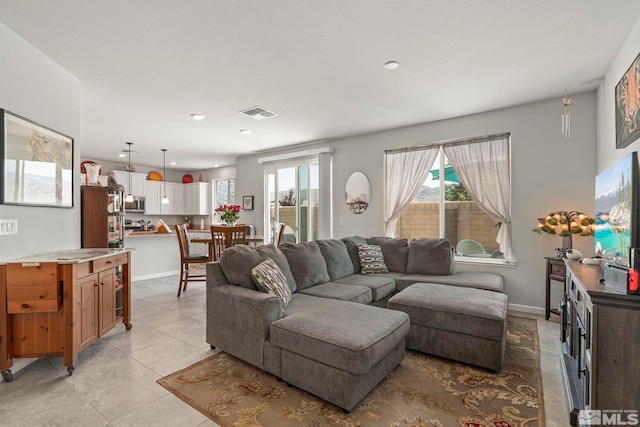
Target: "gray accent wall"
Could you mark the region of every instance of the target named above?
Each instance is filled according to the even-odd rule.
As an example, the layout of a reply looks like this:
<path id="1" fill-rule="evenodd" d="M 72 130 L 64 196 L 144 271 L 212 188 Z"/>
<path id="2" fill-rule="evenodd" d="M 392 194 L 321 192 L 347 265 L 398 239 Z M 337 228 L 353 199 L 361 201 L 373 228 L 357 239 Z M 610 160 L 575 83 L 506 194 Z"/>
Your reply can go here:
<path id="1" fill-rule="evenodd" d="M 0 219 L 18 219 L 18 235 L 0 236 L 0 260 L 6 260 L 29 254 L 52 250 L 77 248 L 80 244 L 80 192 L 78 171 L 81 146 L 79 107 L 80 103 L 80 81 L 13 32 L 0 22 L 0 52 L 2 52 L 2 66 L 0 66 L 0 107 L 68 135 L 74 139 L 74 208 L 70 209 L 0 205 Z"/>
<path id="2" fill-rule="evenodd" d="M 383 234 L 383 191 L 384 183 L 383 166 L 384 150 L 426 144 L 467 137 L 510 132 L 512 141 L 512 189 L 513 245 L 518 261 L 515 267 L 457 264 L 456 271 L 473 271 L 496 272 L 505 276 L 505 291 L 512 307 L 537 312 L 544 306 L 545 256 L 553 256 L 562 242 L 558 236 L 539 235 L 532 232 L 539 217 L 555 210 L 579 210 L 590 214 L 594 209 L 594 192 L 596 164 L 596 91 L 573 95 L 572 138 L 566 145 L 562 140 L 560 115 L 562 107 L 562 97 L 500 110 L 369 134 L 308 144 L 298 150 L 329 146 L 335 149 L 333 160 L 333 236 L 337 238 L 352 235 L 373 236 Z M 255 224 L 259 233 L 263 226 L 263 168 L 257 164 L 257 158 L 266 154 L 238 157 L 236 167 L 236 192 L 240 195 L 254 195 L 255 211 L 242 213 L 243 220 Z M 363 214 L 355 215 L 348 210 L 344 200 L 344 188 L 347 178 L 355 171 L 363 172 L 370 180 L 372 193 L 369 207 Z M 573 245 L 587 256 L 593 255 L 593 238 L 576 237 Z M 279 154 L 296 151 L 295 146 L 268 153 Z M 551 294 L 554 303 L 562 297 L 559 287 Z"/>

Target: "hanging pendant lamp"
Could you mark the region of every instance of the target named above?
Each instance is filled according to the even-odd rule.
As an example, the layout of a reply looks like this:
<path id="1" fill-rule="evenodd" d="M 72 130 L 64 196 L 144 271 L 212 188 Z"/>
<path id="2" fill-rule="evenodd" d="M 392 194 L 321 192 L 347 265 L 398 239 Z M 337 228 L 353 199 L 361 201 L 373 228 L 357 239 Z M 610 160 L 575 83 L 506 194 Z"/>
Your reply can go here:
<path id="1" fill-rule="evenodd" d="M 127 145 L 128 143 L 128 169 L 127 167 L 128 173 L 129 182 L 128 189 L 128 193 L 125 198 L 125 202 L 134 202 L 134 198 L 131 192 L 132 185 L 131 176 L 131 146 L 134 144 L 131 142 L 126 142 Z"/>
<path id="2" fill-rule="evenodd" d="M 163 193 L 164 195 L 161 201 L 161 204 L 169 204 L 169 200 L 166 195 L 166 178 L 167 180 L 166 173 L 166 153 L 167 149 L 161 149 L 162 152 L 163 150 L 163 178 L 164 184 L 163 182 L 164 187 L 164 191 Z"/>

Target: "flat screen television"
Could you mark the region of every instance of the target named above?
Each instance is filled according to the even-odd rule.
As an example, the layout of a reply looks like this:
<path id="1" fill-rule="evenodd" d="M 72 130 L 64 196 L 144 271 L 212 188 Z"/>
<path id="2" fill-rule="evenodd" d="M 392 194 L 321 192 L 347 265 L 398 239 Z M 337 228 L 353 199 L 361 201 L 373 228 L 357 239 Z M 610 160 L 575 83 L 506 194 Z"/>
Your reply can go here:
<path id="1" fill-rule="evenodd" d="M 595 252 L 601 256 L 618 265 L 631 267 L 631 248 L 638 248 L 639 216 L 639 193 L 640 189 L 637 152 L 633 152 L 596 176 L 595 217 Z"/>

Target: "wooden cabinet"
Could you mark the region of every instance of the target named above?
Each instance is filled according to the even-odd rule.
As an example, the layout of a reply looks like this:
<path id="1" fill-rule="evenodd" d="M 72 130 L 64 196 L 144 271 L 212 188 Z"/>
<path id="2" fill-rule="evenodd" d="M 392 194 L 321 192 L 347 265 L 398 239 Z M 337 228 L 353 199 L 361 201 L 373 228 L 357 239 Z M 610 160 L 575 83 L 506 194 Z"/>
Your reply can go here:
<path id="1" fill-rule="evenodd" d="M 108 214 L 107 210 L 108 200 L 108 191 L 106 187 L 85 186 L 81 186 L 81 244 L 83 248 L 104 248 L 108 247 Z"/>
<path id="2" fill-rule="evenodd" d="M 566 270 L 564 261 L 562 258 L 554 257 L 545 257 L 546 261 L 546 284 L 545 288 L 546 292 L 545 305 L 545 319 L 549 320 L 551 314 L 561 315 L 559 309 L 551 307 L 551 284 L 554 283 L 563 287 L 563 297 L 566 292 L 565 288 L 566 274 Z"/>
<path id="3" fill-rule="evenodd" d="M 14 358 L 35 357 L 64 357 L 64 365 L 68 367 L 69 375 L 73 372 L 78 353 L 93 343 L 120 322 L 124 323 L 126 331 L 130 329 L 130 251 L 125 249 L 80 249 L 39 255 L 33 258 L 27 257 L 0 265 L 0 370 L 6 383 L 12 380 L 11 368 Z"/>
<path id="4" fill-rule="evenodd" d="M 637 328 L 640 323 L 640 296 L 623 294 L 601 284 L 603 272 L 599 266 L 583 265 L 576 261 L 567 261 L 567 295 L 561 311 L 561 331 L 562 349 L 561 362 L 567 397 L 571 412 L 570 419 L 572 425 L 577 425 L 578 414 L 581 409 L 598 410 L 626 410 L 640 408 L 640 365 L 637 359 L 640 352 L 640 335 Z"/>

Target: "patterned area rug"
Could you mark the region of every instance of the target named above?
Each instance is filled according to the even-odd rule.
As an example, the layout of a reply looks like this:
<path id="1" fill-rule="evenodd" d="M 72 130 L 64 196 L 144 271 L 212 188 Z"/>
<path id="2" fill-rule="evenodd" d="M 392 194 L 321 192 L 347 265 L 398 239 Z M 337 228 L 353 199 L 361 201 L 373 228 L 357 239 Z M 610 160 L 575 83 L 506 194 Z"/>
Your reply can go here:
<path id="1" fill-rule="evenodd" d="M 346 414 L 340 409 L 294 387 L 289 387 L 272 376 L 225 353 L 217 353 L 208 358 L 157 381 L 178 397 L 222 426 L 247 427 L 251 426 L 280 427 L 296 426 L 319 427 L 323 426 L 448 427 L 452 426 L 481 427 L 544 426 L 544 415 L 537 329 L 535 320 L 508 316 L 508 342 L 503 370 L 495 375 L 485 370 L 429 355 L 409 351 L 401 364 L 350 413 Z"/>

